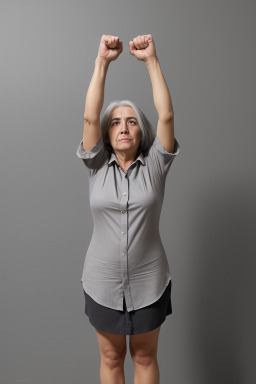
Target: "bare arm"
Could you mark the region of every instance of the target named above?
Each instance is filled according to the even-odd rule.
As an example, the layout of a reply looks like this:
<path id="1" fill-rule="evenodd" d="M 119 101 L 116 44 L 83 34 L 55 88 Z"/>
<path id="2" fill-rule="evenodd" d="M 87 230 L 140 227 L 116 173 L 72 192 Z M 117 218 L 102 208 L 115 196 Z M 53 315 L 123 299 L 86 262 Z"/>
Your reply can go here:
<path id="1" fill-rule="evenodd" d="M 150 59 L 146 60 L 147 69 L 148 69 L 152 85 L 154 102 L 156 108 L 159 116 L 162 120 L 171 118 L 173 114 L 173 108 L 170 95 L 169 90 L 161 70 L 159 61 L 157 57 Z"/>
<path id="2" fill-rule="evenodd" d="M 83 143 L 83 147 L 85 151 L 93 147 L 97 142 L 100 138 L 101 134 L 100 119 L 100 114 L 103 106 L 104 98 L 104 93 L 105 81 L 108 68 L 109 64 L 106 60 L 102 60 L 101 58 L 97 57 L 95 61 L 95 66 L 93 75 L 87 92 L 85 104 L 84 120 Z"/>
<path id="3" fill-rule="evenodd" d="M 157 57 L 147 60 L 146 63 L 152 84 L 153 92 L 154 103 L 158 113 L 157 135 L 160 141 L 164 147 L 168 152 L 172 153 L 174 149 L 174 113 L 170 95 L 168 87 L 166 83 L 160 67 L 160 64 Z"/>
<path id="4" fill-rule="evenodd" d="M 156 53 L 155 45 L 151 34 L 147 35 L 140 35 L 129 42 L 130 53 L 136 57 L 137 59 L 145 62 L 147 66 L 152 84 L 154 103 L 159 117 L 157 129 L 157 137 L 162 144 L 166 151 L 172 153 L 174 149 L 175 140 L 174 135 L 174 114 L 170 94 L 162 72 L 160 66 Z"/>
<path id="5" fill-rule="evenodd" d="M 109 66 L 109 62 L 104 59 L 97 57 L 95 60 L 95 64 L 94 71 L 87 93 L 86 97 L 85 106 L 84 118 L 91 121 L 96 121 L 99 119 L 101 110 L 103 106 L 104 98 L 104 90 L 107 71 Z"/>
<path id="6" fill-rule="evenodd" d="M 105 81 L 108 68 L 110 62 L 117 59 L 123 49 L 122 43 L 117 36 L 102 35 L 97 57 L 95 60 L 95 66 L 93 75 L 87 92 L 85 104 L 84 120 L 83 143 L 83 147 L 85 151 L 89 150 L 97 143 L 101 136 L 100 115 L 104 100 L 104 93 Z"/>

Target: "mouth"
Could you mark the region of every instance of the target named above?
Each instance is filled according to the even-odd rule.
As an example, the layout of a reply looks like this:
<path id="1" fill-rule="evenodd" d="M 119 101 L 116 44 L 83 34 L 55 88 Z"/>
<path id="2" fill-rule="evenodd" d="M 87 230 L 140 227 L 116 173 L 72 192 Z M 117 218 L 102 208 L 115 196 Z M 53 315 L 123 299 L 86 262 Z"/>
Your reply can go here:
<path id="1" fill-rule="evenodd" d="M 122 139 L 119 141 L 126 142 L 130 141 L 130 139 Z"/>

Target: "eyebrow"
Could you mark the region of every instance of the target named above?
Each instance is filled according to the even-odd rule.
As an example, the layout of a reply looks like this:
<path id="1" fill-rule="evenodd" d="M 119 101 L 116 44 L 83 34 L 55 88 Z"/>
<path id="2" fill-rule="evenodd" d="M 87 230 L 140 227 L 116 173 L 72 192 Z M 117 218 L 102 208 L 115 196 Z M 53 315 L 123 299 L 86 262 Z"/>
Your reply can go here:
<path id="1" fill-rule="evenodd" d="M 132 118 L 136 120 L 137 120 L 136 117 L 132 116 L 125 118 L 127 119 L 131 119 Z M 116 120 L 120 120 L 120 118 L 114 118 L 110 121 Z"/>

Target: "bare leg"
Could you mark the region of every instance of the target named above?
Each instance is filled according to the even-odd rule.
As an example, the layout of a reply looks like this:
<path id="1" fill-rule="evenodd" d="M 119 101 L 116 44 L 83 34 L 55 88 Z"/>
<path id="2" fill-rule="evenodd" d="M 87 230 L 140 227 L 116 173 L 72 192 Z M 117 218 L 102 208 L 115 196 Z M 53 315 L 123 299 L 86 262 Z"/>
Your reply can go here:
<path id="1" fill-rule="evenodd" d="M 126 335 L 116 335 L 105 332 L 100 331 L 95 328 L 98 339 L 101 358 L 100 373 L 100 378 L 101 384 L 125 384 L 124 369 L 124 364 L 126 353 Z"/>
<path id="2" fill-rule="evenodd" d="M 158 338 L 160 330 L 160 326 L 152 331 L 135 335 L 130 335 L 130 351 L 132 359 L 134 363 L 134 384 L 160 384 L 160 376 L 158 363 L 157 358 Z"/>

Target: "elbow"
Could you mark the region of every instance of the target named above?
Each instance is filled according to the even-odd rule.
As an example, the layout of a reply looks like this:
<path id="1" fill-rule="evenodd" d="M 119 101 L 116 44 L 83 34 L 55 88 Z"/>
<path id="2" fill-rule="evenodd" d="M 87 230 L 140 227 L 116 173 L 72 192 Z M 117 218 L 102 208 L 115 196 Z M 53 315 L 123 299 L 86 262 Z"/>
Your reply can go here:
<path id="1" fill-rule="evenodd" d="M 169 122 L 173 120 L 174 118 L 174 114 L 173 110 L 169 111 L 166 113 L 161 113 L 163 114 L 159 115 L 159 119 L 162 121 Z"/>
<path id="2" fill-rule="evenodd" d="M 85 123 L 89 123 L 91 120 L 91 119 L 88 115 L 84 115 L 84 121 Z"/>
<path id="3" fill-rule="evenodd" d="M 98 116 L 93 117 L 86 114 L 84 114 L 84 123 L 91 124 L 95 124 L 99 122 L 100 121 L 100 117 Z"/>
<path id="4" fill-rule="evenodd" d="M 171 121 L 171 119 L 172 121 L 174 117 L 174 113 L 173 110 L 170 110 L 167 115 L 167 120 Z"/>

